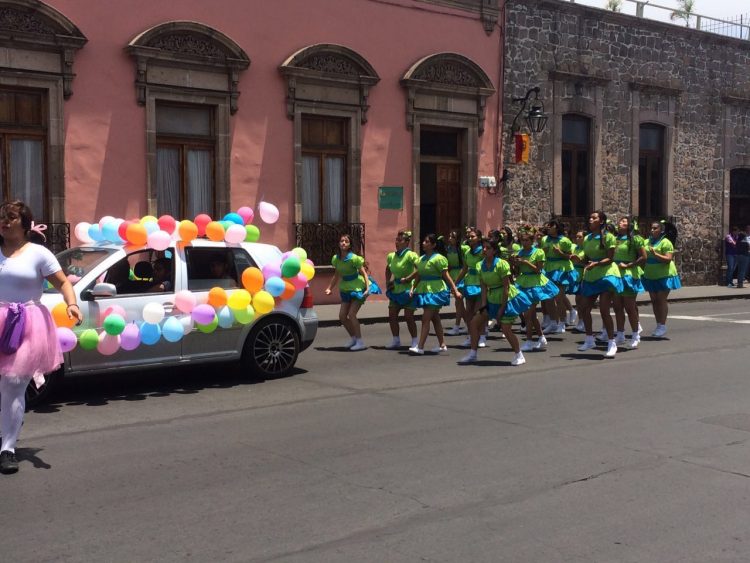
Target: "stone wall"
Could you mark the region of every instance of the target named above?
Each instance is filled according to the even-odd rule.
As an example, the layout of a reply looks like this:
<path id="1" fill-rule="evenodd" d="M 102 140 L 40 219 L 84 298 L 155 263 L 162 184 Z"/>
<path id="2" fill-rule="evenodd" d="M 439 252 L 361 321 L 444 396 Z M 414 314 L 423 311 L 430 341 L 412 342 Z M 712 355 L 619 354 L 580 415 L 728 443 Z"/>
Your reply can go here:
<path id="1" fill-rule="evenodd" d="M 541 86 L 540 97 L 550 118 L 544 133 L 533 136 L 529 164 L 514 164 L 512 138 L 505 136 L 504 162 L 513 177 L 505 187 L 503 204 L 504 220 L 512 225 L 521 220 L 543 222 L 553 214 L 561 214 L 561 122 L 564 113 L 578 113 L 592 118 L 591 149 L 593 153 L 591 208 L 602 208 L 613 218 L 626 214 L 638 215 L 638 135 L 640 123 L 651 122 L 665 126 L 665 154 L 666 212 L 675 218 L 679 233 L 677 261 L 685 284 L 708 284 L 717 282 L 722 260 L 719 241 L 729 222 L 729 178 L 732 168 L 750 167 L 750 42 L 615 13 L 559 0 L 509 0 L 506 4 L 506 40 L 503 114 L 506 134 L 519 107 L 510 98 L 524 95 L 528 88 Z"/>

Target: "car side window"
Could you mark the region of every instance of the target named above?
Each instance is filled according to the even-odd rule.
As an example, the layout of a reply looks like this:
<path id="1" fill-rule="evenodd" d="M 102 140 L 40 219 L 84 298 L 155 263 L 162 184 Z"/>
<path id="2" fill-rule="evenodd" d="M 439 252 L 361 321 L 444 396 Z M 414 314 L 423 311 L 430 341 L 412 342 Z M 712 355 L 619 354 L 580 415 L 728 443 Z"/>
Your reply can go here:
<path id="1" fill-rule="evenodd" d="M 173 251 L 158 252 L 153 250 L 142 250 L 130 254 L 110 267 L 97 282 L 111 283 L 115 286 L 118 296 L 148 293 L 173 291 L 174 285 Z"/>
<path id="2" fill-rule="evenodd" d="M 208 290 L 214 287 L 233 288 L 240 287 L 238 272 L 230 248 L 217 248 L 187 247 L 186 252 L 186 258 L 189 290 Z"/>
<path id="3" fill-rule="evenodd" d="M 250 255 L 242 248 L 233 248 L 232 253 L 235 269 L 238 274 L 240 282 L 243 271 L 249 267 L 257 267 L 256 263 Z"/>

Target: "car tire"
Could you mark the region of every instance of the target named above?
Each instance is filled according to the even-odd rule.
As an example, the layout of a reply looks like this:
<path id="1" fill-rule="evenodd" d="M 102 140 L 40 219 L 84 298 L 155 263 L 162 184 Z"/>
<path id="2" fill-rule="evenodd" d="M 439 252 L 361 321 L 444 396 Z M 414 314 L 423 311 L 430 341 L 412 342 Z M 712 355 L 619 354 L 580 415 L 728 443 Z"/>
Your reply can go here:
<path id="1" fill-rule="evenodd" d="M 297 330 L 292 321 L 280 316 L 275 316 L 259 320 L 251 331 L 244 345 L 242 357 L 242 369 L 249 371 L 250 375 L 263 378 L 283 377 L 289 374 L 293 369 L 300 351 L 300 338 Z"/>
<path id="2" fill-rule="evenodd" d="M 38 389 L 32 380 L 26 388 L 25 394 L 26 404 L 27 409 L 35 407 L 47 403 L 63 377 L 64 372 L 63 367 L 51 373 L 45 375 L 45 383 Z"/>

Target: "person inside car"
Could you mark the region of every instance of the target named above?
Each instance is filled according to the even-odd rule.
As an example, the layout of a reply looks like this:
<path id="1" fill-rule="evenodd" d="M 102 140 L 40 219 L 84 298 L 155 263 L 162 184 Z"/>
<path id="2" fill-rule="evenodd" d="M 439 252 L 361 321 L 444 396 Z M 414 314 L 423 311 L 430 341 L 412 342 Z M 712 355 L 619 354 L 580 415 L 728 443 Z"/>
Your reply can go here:
<path id="1" fill-rule="evenodd" d="M 149 292 L 167 292 L 172 291 L 173 287 L 171 280 L 171 261 L 166 258 L 158 258 L 152 263 L 153 271 L 153 278 L 152 276 L 153 285 L 149 287 Z"/>

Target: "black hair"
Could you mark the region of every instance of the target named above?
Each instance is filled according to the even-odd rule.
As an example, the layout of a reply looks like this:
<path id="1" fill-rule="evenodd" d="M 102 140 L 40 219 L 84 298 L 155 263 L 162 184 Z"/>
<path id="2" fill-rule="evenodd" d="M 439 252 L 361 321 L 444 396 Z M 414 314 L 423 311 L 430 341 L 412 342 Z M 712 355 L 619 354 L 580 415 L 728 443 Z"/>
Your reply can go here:
<path id="1" fill-rule="evenodd" d="M 600 238 L 600 246 L 603 250 L 605 247 L 604 243 L 607 230 L 607 217 L 605 212 L 598 210 L 591 213 L 597 213 L 600 223 L 600 228 L 599 232 Z"/>
<path id="2" fill-rule="evenodd" d="M 480 240 L 480 242 L 483 238 L 483 234 L 482 232 L 479 228 L 471 226 L 473 227 L 468 227 L 466 231 L 468 236 L 469 231 L 470 232 L 474 232 Z"/>
<path id="3" fill-rule="evenodd" d="M 558 236 L 564 236 L 565 234 L 564 230 L 565 226 L 562 222 L 556 219 L 552 219 L 546 223 L 547 228 L 551 227 L 556 227 L 557 231 Z"/>
<path id="4" fill-rule="evenodd" d="M 12 201 L 5 201 L 0 206 L 0 215 L 5 215 L 9 212 L 13 212 L 19 216 L 21 220 L 21 224 L 26 236 L 27 240 L 39 244 L 43 242 L 43 237 L 38 233 L 31 231 L 33 220 L 33 214 L 29 206 L 19 199 Z M 4 244 L 4 239 L 0 235 L 0 244 Z"/>
<path id="5" fill-rule="evenodd" d="M 435 245 L 435 251 L 440 254 L 444 256 L 447 254 L 445 246 L 444 238 L 433 233 L 431 233 L 424 236 L 423 240 L 428 240 Z"/>
<path id="6" fill-rule="evenodd" d="M 494 251 L 496 255 L 499 255 L 499 239 L 493 236 L 489 236 L 482 239 L 482 243 L 483 247 L 486 244 L 490 246 Z"/>
<path id="7" fill-rule="evenodd" d="M 503 228 L 504 235 L 503 239 L 503 243 L 506 248 L 511 248 L 514 241 L 514 234 L 510 226 L 505 225 Z"/>
<path id="8" fill-rule="evenodd" d="M 456 242 L 456 251 L 458 258 L 458 263 L 460 268 L 462 268 L 464 263 L 464 257 L 461 246 L 462 242 L 461 234 L 459 229 L 454 229 L 449 232 L 449 238 L 453 238 Z"/>
<path id="9" fill-rule="evenodd" d="M 668 220 L 663 220 L 654 223 L 659 225 L 661 231 L 667 239 L 675 246 L 677 239 L 678 235 L 678 231 L 676 225 Z"/>

